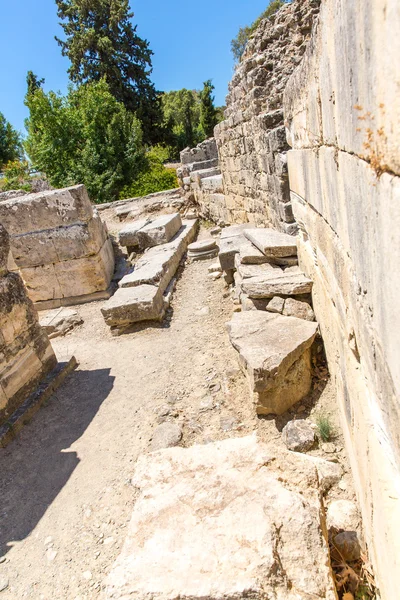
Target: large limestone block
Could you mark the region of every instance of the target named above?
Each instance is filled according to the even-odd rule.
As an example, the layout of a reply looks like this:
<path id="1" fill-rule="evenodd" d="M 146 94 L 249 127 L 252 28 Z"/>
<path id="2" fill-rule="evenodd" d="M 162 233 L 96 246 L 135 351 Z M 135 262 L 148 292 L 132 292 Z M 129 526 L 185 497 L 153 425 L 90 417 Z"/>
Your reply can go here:
<path id="1" fill-rule="evenodd" d="M 239 360 L 242 367 L 248 376 L 251 390 L 256 404 L 256 409 L 259 414 L 282 414 L 307 394 L 310 389 L 311 381 L 310 349 L 316 335 L 318 327 L 317 323 L 306 321 L 292 317 L 286 317 L 279 314 L 260 311 L 247 311 L 240 313 L 235 313 L 227 325 L 231 343 L 239 353 Z"/>
<path id="2" fill-rule="evenodd" d="M 90 256 L 98 253 L 107 239 L 107 229 L 97 214 L 86 223 L 81 223 L 63 226 L 53 229 L 46 229 L 12 237 L 12 254 L 16 265 L 20 268 L 27 268 Z"/>
<path id="3" fill-rule="evenodd" d="M 34 302 L 38 302 L 56 299 L 81 296 L 108 289 L 114 270 L 114 255 L 111 240 L 107 239 L 98 254 L 74 260 L 69 260 L 47 265 L 29 268 L 22 268 L 20 271 L 28 290 L 30 297 Z"/>
<path id="4" fill-rule="evenodd" d="M 120 244 L 127 247 L 133 247 L 138 246 L 142 248 L 152 247 L 161 244 L 168 243 L 180 229 L 182 225 L 181 217 L 179 213 L 175 213 L 168 215 L 164 215 L 146 220 L 142 220 L 136 223 L 130 223 L 119 232 L 119 237 Z"/>
<path id="5" fill-rule="evenodd" d="M 137 322 L 152 320 L 161 320 L 164 314 L 164 299 L 163 292 L 160 288 L 153 285 L 138 285 L 140 286 L 119 288 L 115 294 L 106 303 L 101 310 L 107 325 L 125 327 Z"/>
<path id="6" fill-rule="evenodd" d="M 57 365 L 57 361 L 47 336 L 39 326 L 36 312 L 31 301 L 27 296 L 21 277 L 16 273 L 8 273 L 0 278 L 0 424 L 4 422 L 35 388 L 42 378 Z"/>
<path id="7" fill-rule="evenodd" d="M 276 270 L 265 272 L 261 275 L 248 278 L 242 282 L 242 290 L 251 298 L 271 298 L 277 295 L 299 295 L 311 293 L 312 287 L 312 281 L 300 272 L 285 271 L 276 269 Z"/>
<path id="8" fill-rule="evenodd" d="M 321 508 L 318 491 L 318 479 L 315 466 L 299 455 L 286 453 L 281 457 L 252 436 L 186 448 L 169 448 L 139 457 L 132 481 L 139 492 L 123 548 L 106 581 L 105 599 L 110 600 L 147 600 L 152 597 L 161 600 L 238 600 L 242 598 L 286 600 L 332 600 L 336 598 L 330 573 L 328 548 L 322 532 L 320 520 Z"/>
<path id="9" fill-rule="evenodd" d="M 0 221 L 7 229 L 11 237 L 22 234 L 35 232 L 88 221 L 93 217 L 93 210 L 85 186 L 79 185 L 72 187 L 26 195 L 0 203 Z"/>
<path id="10" fill-rule="evenodd" d="M 223 188 L 223 182 L 222 175 L 215 175 L 215 176 L 204 178 L 202 181 L 202 187 L 203 191 L 208 191 L 206 192 L 210 194 L 219 193 L 223 193 L 224 189 Z"/>
<path id="11" fill-rule="evenodd" d="M 194 238 L 196 234 L 198 225 L 197 220 L 192 221 L 184 221 L 179 233 L 174 240 L 166 244 L 150 248 L 138 261 L 133 272 L 123 277 L 119 283 L 119 287 L 131 287 L 144 284 L 158 285 L 164 291 L 175 273 L 183 256 L 186 251 L 188 245 Z"/>
<path id="12" fill-rule="evenodd" d="M 240 247 L 239 255 L 242 264 L 262 264 L 267 263 L 269 259 L 257 248 L 246 238 L 246 240 Z"/>
<path id="13" fill-rule="evenodd" d="M 245 230 L 244 235 L 266 256 L 272 258 L 286 257 L 296 255 L 297 251 L 296 238 L 287 234 L 279 232 L 273 229 L 263 228 L 253 228 Z"/>

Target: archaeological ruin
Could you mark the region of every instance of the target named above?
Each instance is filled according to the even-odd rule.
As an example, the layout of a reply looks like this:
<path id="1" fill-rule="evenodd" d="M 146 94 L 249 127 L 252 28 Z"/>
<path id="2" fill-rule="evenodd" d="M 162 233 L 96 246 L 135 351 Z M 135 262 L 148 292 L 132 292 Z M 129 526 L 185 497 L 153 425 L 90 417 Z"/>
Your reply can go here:
<path id="1" fill-rule="evenodd" d="M 292 0 L 259 24 L 247 45 L 230 84 L 224 118 L 215 128 L 213 137 L 181 152 L 177 175 L 180 188 L 98 206 L 92 205 L 84 184 L 0 200 L 0 428 L 58 365 L 55 351 L 73 353 L 84 365 L 66 381 L 60 396 L 73 416 L 73 434 L 56 445 L 55 473 L 60 455 L 65 454 L 80 474 L 85 502 L 75 480 L 68 491 L 81 502 L 73 533 L 87 566 L 71 598 L 191 600 L 252 598 L 256 600 L 394 600 L 399 597 L 397 575 L 400 571 L 400 332 L 397 322 L 400 252 L 400 104 L 399 100 L 400 10 L 397 0 Z M 59 550 L 53 549 L 55 532 L 47 531 L 46 564 L 51 571 Z M 62 479 L 42 502 L 42 515 L 67 483 Z M 335 434 L 324 415 L 325 401 L 337 419 Z M 89 425 L 94 431 L 89 443 L 82 440 Z M 113 501 L 120 503 L 118 516 L 113 515 Z M 12 529 L 7 544 L 18 537 Z"/>

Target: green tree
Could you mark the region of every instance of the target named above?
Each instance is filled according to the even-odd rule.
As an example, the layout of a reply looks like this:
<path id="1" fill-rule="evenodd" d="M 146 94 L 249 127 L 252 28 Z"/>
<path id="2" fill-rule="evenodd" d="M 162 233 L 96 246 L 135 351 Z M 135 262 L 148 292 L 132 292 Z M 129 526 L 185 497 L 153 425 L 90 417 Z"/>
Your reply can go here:
<path id="1" fill-rule="evenodd" d="M 93 201 L 102 202 L 117 199 L 120 191 L 135 178 L 143 167 L 144 155 L 142 143 L 142 134 L 139 120 L 113 97 L 105 80 L 83 85 L 76 89 L 70 88 L 68 95 L 64 97 L 53 92 L 46 93 L 40 88 L 26 96 L 25 102 L 31 114 L 26 121 L 28 136 L 24 146 L 35 167 L 46 174 L 51 184 L 57 188 L 84 182 Z"/>
<path id="2" fill-rule="evenodd" d="M 269 18 L 273 15 L 286 3 L 291 0 L 269 0 L 268 6 L 266 9 L 251 25 L 240 28 L 238 34 L 231 42 L 231 50 L 236 61 L 240 61 L 248 41 L 263 19 Z"/>
<path id="3" fill-rule="evenodd" d="M 26 80 L 27 86 L 27 93 L 28 95 L 33 93 L 37 90 L 42 87 L 42 86 L 45 82 L 45 78 L 39 79 L 32 71 L 28 71 L 27 74 Z"/>
<path id="4" fill-rule="evenodd" d="M 164 127 L 169 134 L 168 143 L 176 148 L 177 152 L 188 146 L 192 147 L 204 139 L 204 135 L 200 127 L 200 96 L 197 91 L 184 89 L 164 93 L 162 97 L 162 107 L 164 122 Z"/>
<path id="5" fill-rule="evenodd" d="M 214 97 L 212 93 L 215 88 L 212 84 L 211 80 L 206 80 L 203 85 L 203 89 L 200 93 L 200 125 L 204 133 L 205 137 L 212 137 L 213 135 L 214 128 L 218 121 L 217 118 L 217 112 L 214 103 Z"/>
<path id="6" fill-rule="evenodd" d="M 4 115 L 0 112 L 0 169 L 4 167 L 8 162 L 18 160 L 22 158 L 23 152 L 20 134 L 15 130 L 9 122 L 5 119 Z"/>
<path id="7" fill-rule="evenodd" d="M 143 124 L 145 142 L 155 142 L 154 138 L 160 137 L 159 125 L 162 117 L 159 95 L 150 79 L 152 68 L 151 56 L 152 52 L 147 41 L 140 38 L 131 22 L 133 15 L 129 8 L 129 0 L 56 0 L 60 21 L 66 40 L 56 39 L 61 47 L 63 55 L 69 58 L 71 65 L 68 72 L 72 82 L 79 84 L 99 81 L 104 77 L 107 81 L 111 94 L 130 111 L 135 112 Z"/>

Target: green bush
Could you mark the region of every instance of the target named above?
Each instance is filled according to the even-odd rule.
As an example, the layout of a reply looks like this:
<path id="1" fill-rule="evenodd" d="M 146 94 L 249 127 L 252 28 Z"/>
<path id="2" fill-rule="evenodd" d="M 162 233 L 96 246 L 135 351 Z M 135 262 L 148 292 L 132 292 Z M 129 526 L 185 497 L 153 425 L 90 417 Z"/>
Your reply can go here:
<path id="1" fill-rule="evenodd" d="M 163 162 L 169 159 L 170 149 L 160 146 L 155 146 L 148 151 L 145 158 L 145 165 L 143 169 L 133 181 L 128 185 L 124 187 L 120 194 L 120 199 L 145 196 L 149 194 L 178 187 L 178 182 L 175 170 L 165 168 Z"/>
<path id="2" fill-rule="evenodd" d="M 0 179 L 0 192 L 5 191 L 21 189 L 25 191 L 30 192 L 32 188 L 31 184 L 29 183 L 30 175 L 29 163 L 25 161 L 14 160 L 7 163 L 3 169 L 4 178 Z"/>

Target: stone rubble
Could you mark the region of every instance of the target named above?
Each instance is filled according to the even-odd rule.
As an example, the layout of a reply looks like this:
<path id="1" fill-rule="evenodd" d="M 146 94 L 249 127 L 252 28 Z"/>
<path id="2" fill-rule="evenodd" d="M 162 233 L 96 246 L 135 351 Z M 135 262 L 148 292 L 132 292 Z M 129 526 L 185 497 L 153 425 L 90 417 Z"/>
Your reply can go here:
<path id="1" fill-rule="evenodd" d="M 288 422 L 282 430 L 282 438 L 287 448 L 292 451 L 301 452 L 306 452 L 314 446 L 315 442 L 315 433 L 310 423 L 306 420 L 294 420 Z"/>
<path id="2" fill-rule="evenodd" d="M 76 310 L 69 308 L 63 307 L 47 311 L 43 311 L 40 315 L 40 324 L 44 331 L 46 332 L 50 339 L 64 335 L 78 325 L 83 324 L 83 319 Z"/>
<path id="3" fill-rule="evenodd" d="M 179 231 L 170 242 L 149 248 L 137 262 L 133 271 L 122 278 L 119 283 L 119 288 L 116 292 L 101 309 L 105 321 L 117 333 L 135 323 L 145 321 L 162 321 L 169 303 L 170 291 L 168 286 L 172 285 L 174 276 L 189 244 L 196 236 L 198 225 L 197 220 L 184 221 Z"/>
<path id="4" fill-rule="evenodd" d="M 225 600 L 236 598 L 307 600 L 312 597 L 322 600 L 334 600 L 336 596 L 330 574 L 328 549 L 320 521 L 321 509 L 317 473 L 314 465 L 301 455 L 279 456 L 253 436 L 185 448 L 172 448 L 140 456 L 131 482 L 139 491 L 122 551 L 106 580 L 105 598 L 114 600 L 132 598 L 140 600 L 156 597 L 160 600 L 197 599 Z M 285 478 L 280 469 L 280 463 L 286 463 Z"/>

